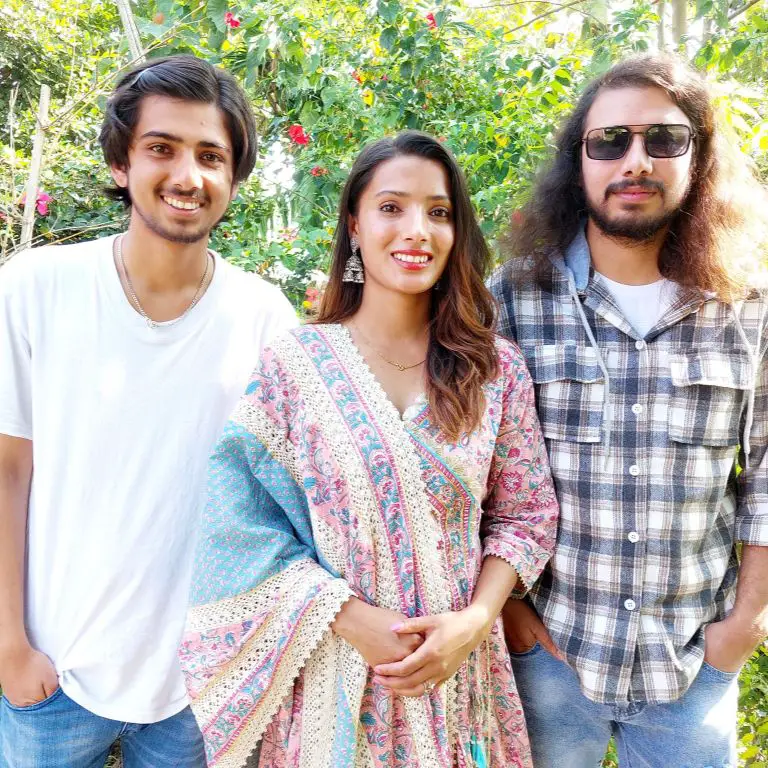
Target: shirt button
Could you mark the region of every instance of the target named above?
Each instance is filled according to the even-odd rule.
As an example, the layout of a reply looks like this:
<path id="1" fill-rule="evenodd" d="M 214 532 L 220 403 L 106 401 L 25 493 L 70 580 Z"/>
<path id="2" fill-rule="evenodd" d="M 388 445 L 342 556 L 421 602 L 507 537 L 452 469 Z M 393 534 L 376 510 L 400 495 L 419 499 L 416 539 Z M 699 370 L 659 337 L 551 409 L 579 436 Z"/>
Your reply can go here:
<path id="1" fill-rule="evenodd" d="M 642 405 L 638 403 L 634 403 L 631 407 L 632 412 L 637 415 L 641 414 L 644 410 Z"/>
<path id="2" fill-rule="evenodd" d="M 631 599 L 627 599 L 624 603 L 624 607 L 629 611 L 631 611 L 635 610 L 636 606 L 636 605 L 635 601 Z"/>
<path id="3" fill-rule="evenodd" d="M 640 469 L 638 465 L 631 465 L 628 470 L 630 475 L 634 476 L 635 477 L 639 475 L 640 473 Z"/>
<path id="4" fill-rule="evenodd" d="M 627 537 L 629 541 L 633 543 L 637 543 L 638 542 L 640 538 L 639 534 L 635 531 L 632 531 L 628 533 Z"/>
<path id="5" fill-rule="evenodd" d="M 641 350 L 645 349 L 646 345 L 646 342 L 642 340 L 637 340 L 635 343 L 635 347 L 637 350 Z"/>

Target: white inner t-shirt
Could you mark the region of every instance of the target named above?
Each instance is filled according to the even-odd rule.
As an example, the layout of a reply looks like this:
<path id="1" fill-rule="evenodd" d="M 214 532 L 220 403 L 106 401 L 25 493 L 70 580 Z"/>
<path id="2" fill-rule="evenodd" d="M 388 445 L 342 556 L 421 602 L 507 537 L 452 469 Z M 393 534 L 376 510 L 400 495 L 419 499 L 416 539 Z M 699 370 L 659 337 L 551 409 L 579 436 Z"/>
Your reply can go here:
<path id="1" fill-rule="evenodd" d="M 611 280 L 601 273 L 597 273 L 602 281 L 606 284 L 614 300 L 626 319 L 642 339 L 656 325 L 677 298 L 677 287 L 674 282 L 664 278 L 646 285 L 628 285 Z"/>
<path id="2" fill-rule="evenodd" d="M 83 707 L 104 718 L 137 723 L 156 722 L 178 713 L 188 702 L 176 654 L 185 621 L 198 520 L 204 500 L 208 458 L 218 436 L 246 384 L 265 342 L 297 322 L 293 309 L 278 289 L 216 257 L 213 281 L 198 303 L 181 322 L 151 329 L 126 299 L 113 260 L 113 237 L 87 243 L 29 251 L 15 257 L 0 272 L 0 433 L 33 440 L 34 471 L 29 505 L 25 619 L 31 644 L 52 658 L 64 692 Z"/>

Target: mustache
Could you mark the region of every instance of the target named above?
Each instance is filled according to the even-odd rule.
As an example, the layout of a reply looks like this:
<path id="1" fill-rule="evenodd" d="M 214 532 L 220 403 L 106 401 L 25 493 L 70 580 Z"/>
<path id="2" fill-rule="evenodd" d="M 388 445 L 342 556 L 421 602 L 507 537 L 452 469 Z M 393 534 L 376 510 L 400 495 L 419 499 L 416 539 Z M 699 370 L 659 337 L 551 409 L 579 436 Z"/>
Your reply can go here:
<path id="1" fill-rule="evenodd" d="M 664 193 L 664 185 L 658 181 L 647 179 L 627 179 L 622 181 L 612 183 L 606 188 L 605 195 L 605 200 L 612 194 L 620 193 L 628 189 L 643 189 L 649 191 L 658 191 L 663 197 Z"/>
<path id="2" fill-rule="evenodd" d="M 203 203 L 208 202 L 208 196 L 200 191 L 199 193 L 193 192 L 184 192 L 177 190 L 164 190 L 160 192 L 161 196 L 171 197 L 189 202 L 199 202 Z"/>

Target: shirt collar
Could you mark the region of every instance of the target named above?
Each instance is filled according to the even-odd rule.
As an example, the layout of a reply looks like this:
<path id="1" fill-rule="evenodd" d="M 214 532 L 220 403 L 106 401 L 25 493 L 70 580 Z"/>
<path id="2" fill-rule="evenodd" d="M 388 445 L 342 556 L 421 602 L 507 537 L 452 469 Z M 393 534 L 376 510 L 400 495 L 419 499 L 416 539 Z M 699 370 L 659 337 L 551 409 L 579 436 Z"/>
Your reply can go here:
<path id="1" fill-rule="evenodd" d="M 564 257 L 559 255 L 553 256 L 552 261 L 555 267 L 567 278 L 568 272 L 572 274 L 577 291 L 581 293 L 586 290 L 590 276 L 591 256 L 586 236 L 586 219 L 584 219 L 577 234 L 565 251 Z"/>

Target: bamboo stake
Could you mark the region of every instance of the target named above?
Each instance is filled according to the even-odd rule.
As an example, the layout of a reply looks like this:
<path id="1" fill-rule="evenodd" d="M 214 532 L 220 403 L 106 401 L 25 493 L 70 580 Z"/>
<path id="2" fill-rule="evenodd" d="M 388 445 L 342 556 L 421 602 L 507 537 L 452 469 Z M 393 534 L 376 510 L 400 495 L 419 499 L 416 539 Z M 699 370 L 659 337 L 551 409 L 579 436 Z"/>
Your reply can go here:
<path id="1" fill-rule="evenodd" d="M 145 57 L 138 31 L 130 4 L 130 0 L 116 0 L 132 57 L 136 63 L 140 63 L 144 61 Z"/>
<path id="2" fill-rule="evenodd" d="M 658 0 L 657 7 L 657 12 L 659 19 L 657 30 L 657 44 L 659 52 L 664 52 L 666 49 L 665 22 L 666 4 L 666 0 Z"/>
<path id="3" fill-rule="evenodd" d="M 37 193 L 44 146 L 45 134 L 48 127 L 48 114 L 51 90 L 45 83 L 41 88 L 40 98 L 36 122 L 36 130 L 35 134 L 24 208 L 20 245 L 20 250 L 27 248 L 31 243 L 34 226 L 35 212 L 37 201 Z"/>
<path id="4" fill-rule="evenodd" d="M 673 41 L 675 51 L 683 47 L 684 52 L 687 51 L 687 45 L 683 39 L 688 30 L 687 5 L 687 0 L 672 0 L 672 8 L 673 14 L 672 19 Z"/>

